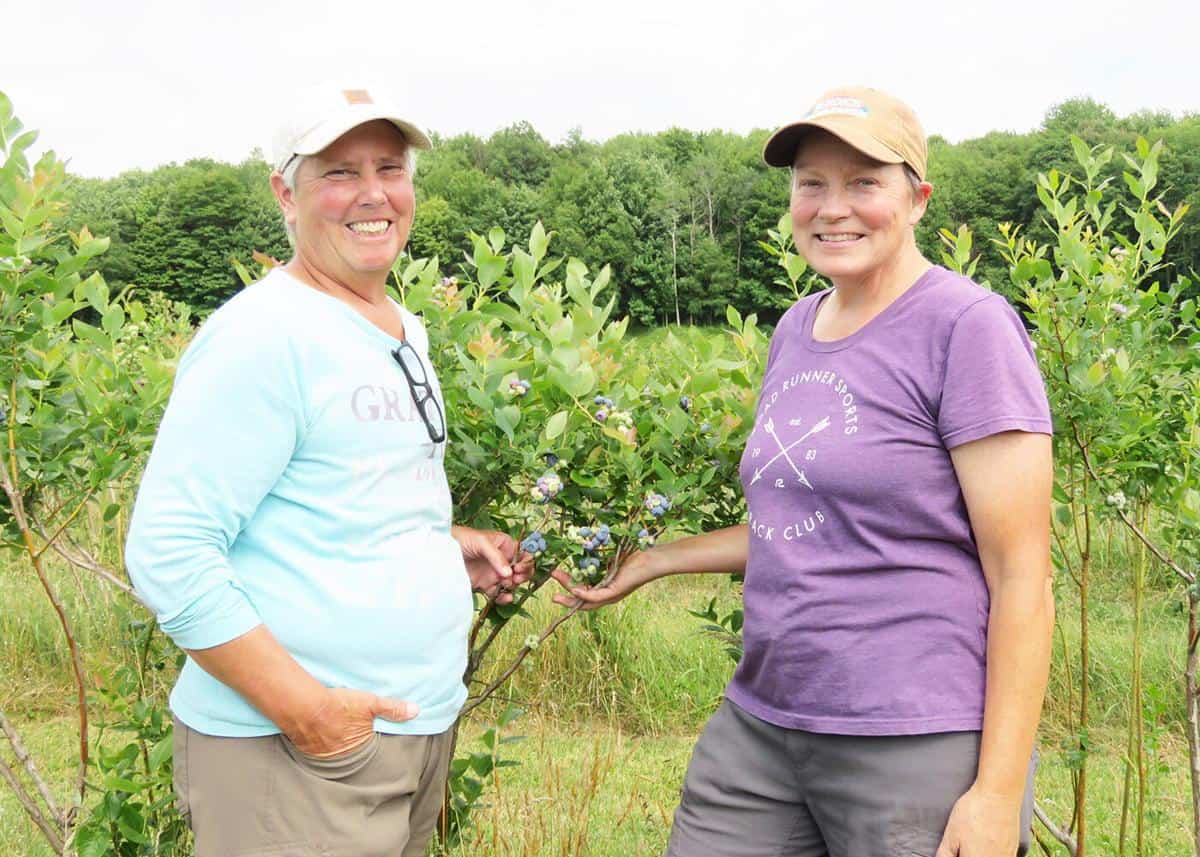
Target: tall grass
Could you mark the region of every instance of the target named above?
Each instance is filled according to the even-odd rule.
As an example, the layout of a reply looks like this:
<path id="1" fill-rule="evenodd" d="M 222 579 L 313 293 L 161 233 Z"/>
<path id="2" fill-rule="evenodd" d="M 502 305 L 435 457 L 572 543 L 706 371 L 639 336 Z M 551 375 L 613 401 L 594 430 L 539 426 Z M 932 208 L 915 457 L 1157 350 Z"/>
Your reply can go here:
<path id="1" fill-rule="evenodd" d="M 496 772 L 483 809 L 459 853 L 510 855 L 620 855 L 656 853 L 662 849 L 692 743 L 719 700 L 733 668 L 720 642 L 705 635 L 687 609 L 702 607 L 714 595 L 726 610 L 738 597 L 725 576 L 713 575 L 702 578 L 668 578 L 646 587 L 617 606 L 571 619 L 526 661 L 491 707 L 482 707 L 463 733 L 464 748 L 503 705 L 518 704 L 529 713 L 508 729 L 530 739 L 504 748 L 523 764 Z M 1122 789 L 1132 760 L 1128 740 L 1135 613 L 1132 587 L 1138 547 L 1116 527 L 1107 527 L 1097 540 L 1090 597 L 1091 713 L 1092 845 L 1099 854 L 1117 854 Z M 67 791 L 75 739 L 69 667 L 61 629 L 34 575 L 8 556 L 0 558 L 0 705 L 14 719 L 53 785 Z M 1181 590 L 1171 576 L 1151 565 L 1143 603 L 1142 686 L 1148 800 L 1147 853 L 1162 856 L 1187 852 L 1188 790 L 1182 683 L 1186 621 Z M 1054 659 L 1041 729 L 1039 798 L 1054 818 L 1070 815 L 1072 696 L 1077 695 L 1078 593 L 1068 580 L 1060 578 Z M 102 581 L 50 561 L 50 571 L 76 624 L 92 680 L 133 661 L 131 623 L 148 621 L 146 611 Z M 0 856 L 49 853 L 6 789 L 0 785 Z M 119 567 L 123 519 L 104 524 L 94 517 L 80 531 L 111 567 Z M 526 636 L 519 626 L 501 634 L 489 663 L 507 664 Z M 533 631 L 558 611 L 547 588 L 531 606 Z M 662 330 L 639 337 L 638 352 L 651 352 Z M 686 329 L 674 333 L 686 339 L 714 334 Z"/>

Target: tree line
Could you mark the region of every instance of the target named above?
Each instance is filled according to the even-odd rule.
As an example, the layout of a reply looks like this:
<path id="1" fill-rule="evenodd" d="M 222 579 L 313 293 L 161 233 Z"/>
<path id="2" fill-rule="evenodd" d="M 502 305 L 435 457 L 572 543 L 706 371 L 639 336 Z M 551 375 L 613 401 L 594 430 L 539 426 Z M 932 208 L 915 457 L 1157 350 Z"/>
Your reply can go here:
<path id="1" fill-rule="evenodd" d="M 772 284 L 780 274 L 775 259 L 758 245 L 787 207 L 788 179 L 784 172 L 766 167 L 759 158 L 768 130 L 741 135 L 722 131 L 696 132 L 675 128 L 654 134 L 623 134 L 602 143 L 585 141 L 577 131 L 553 145 L 526 122 L 519 122 L 484 139 L 470 134 L 434 139 L 434 150 L 421 153 L 416 176 L 418 204 L 409 250 L 413 257 L 439 256 L 446 268 L 462 262 L 469 234 L 500 226 L 510 235 L 527 235 L 537 220 L 556 233 L 556 250 L 592 263 L 611 263 L 619 310 L 645 326 L 680 320 L 701 323 L 723 318 L 727 304 L 771 320 L 792 298 Z M 68 193 L 71 229 L 87 225 L 94 234 L 112 236 L 112 247 L 94 265 L 114 287 L 130 284 L 155 289 L 202 310 L 215 307 L 242 287 L 231 260 L 249 261 L 254 250 L 285 260 L 291 253 L 268 182 L 269 167 L 257 154 L 236 165 L 202 159 L 101 179 L 72 178 Z M 1041 220 L 1034 185 L 1038 173 L 1070 170 L 1075 161 L 1069 136 L 1129 151 L 1138 135 L 1165 141 L 1160 179 L 1168 204 L 1200 204 L 1200 116 L 1146 111 L 1123 117 L 1091 99 L 1074 99 L 1051 108 L 1038 130 L 1022 134 L 999 132 L 957 143 L 931 137 L 929 180 L 936 186 L 928 212 L 918 229 L 918 242 L 930 259 L 940 259 L 939 229 L 969 225 L 977 237 L 978 275 L 1000 288 L 1007 284 L 1007 264 L 989 241 L 1000 222 L 1024 224 L 1028 237 L 1052 244 L 1052 232 Z M 1200 269 L 1200 219 L 1188 217 L 1163 260 L 1181 273 Z M 1128 165 L 1115 161 L 1107 166 L 1118 222 L 1125 216 L 1121 200 L 1134 200 L 1123 174 Z"/>

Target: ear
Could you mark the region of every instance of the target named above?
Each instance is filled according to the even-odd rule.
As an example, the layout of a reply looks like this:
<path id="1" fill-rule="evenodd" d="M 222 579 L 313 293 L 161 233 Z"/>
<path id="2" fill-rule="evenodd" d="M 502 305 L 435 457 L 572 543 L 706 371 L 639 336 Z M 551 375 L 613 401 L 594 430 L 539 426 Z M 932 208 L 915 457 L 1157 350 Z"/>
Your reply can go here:
<path id="1" fill-rule="evenodd" d="M 294 226 L 295 218 L 295 191 L 288 187 L 284 181 L 280 172 L 276 171 L 270 175 L 270 182 L 272 190 L 283 213 L 285 222 Z"/>
<path id="2" fill-rule="evenodd" d="M 918 186 L 917 193 L 909 218 L 909 222 L 910 226 L 915 226 L 922 218 L 926 212 L 929 199 L 932 195 L 934 188 L 932 184 L 926 181 L 922 181 Z"/>

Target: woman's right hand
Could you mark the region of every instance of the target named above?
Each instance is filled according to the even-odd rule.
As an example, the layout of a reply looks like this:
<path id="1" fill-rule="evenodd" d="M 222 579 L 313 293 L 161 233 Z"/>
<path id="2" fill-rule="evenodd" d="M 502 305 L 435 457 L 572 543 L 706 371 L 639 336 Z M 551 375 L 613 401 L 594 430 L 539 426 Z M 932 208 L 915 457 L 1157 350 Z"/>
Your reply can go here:
<path id="1" fill-rule="evenodd" d="M 413 703 L 381 697 L 371 692 L 341 688 L 328 689 L 321 702 L 302 723 L 284 733 L 300 753 L 315 758 L 328 758 L 348 753 L 368 741 L 374 733 L 374 722 L 376 717 L 397 722 L 412 720 L 419 712 L 419 707 Z"/>
<path id="2" fill-rule="evenodd" d="M 557 594 L 553 596 L 554 602 L 566 607 L 575 607 L 582 604 L 582 610 L 591 610 L 617 602 L 644 584 L 663 575 L 655 566 L 650 551 L 637 551 L 628 557 L 608 584 L 589 587 L 574 582 L 569 574 L 561 569 L 555 569 L 551 574 L 570 594 Z"/>

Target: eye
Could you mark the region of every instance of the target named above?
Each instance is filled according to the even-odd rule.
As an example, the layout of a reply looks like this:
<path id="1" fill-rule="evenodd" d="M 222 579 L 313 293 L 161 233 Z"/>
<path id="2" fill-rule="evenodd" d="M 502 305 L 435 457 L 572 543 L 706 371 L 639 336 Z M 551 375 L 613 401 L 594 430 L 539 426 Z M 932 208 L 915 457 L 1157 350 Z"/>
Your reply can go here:
<path id="1" fill-rule="evenodd" d="M 402 163 L 389 163 L 381 166 L 380 165 L 379 172 L 386 176 L 398 176 L 403 175 L 406 171 L 406 166 Z"/>
<path id="2" fill-rule="evenodd" d="M 324 175 L 325 178 L 336 180 L 344 180 L 354 177 L 355 173 L 351 170 L 343 168 L 338 168 L 327 171 Z"/>
<path id="3" fill-rule="evenodd" d="M 861 187 L 871 187 L 878 186 L 879 182 L 875 177 L 865 176 L 855 180 L 855 184 Z"/>

